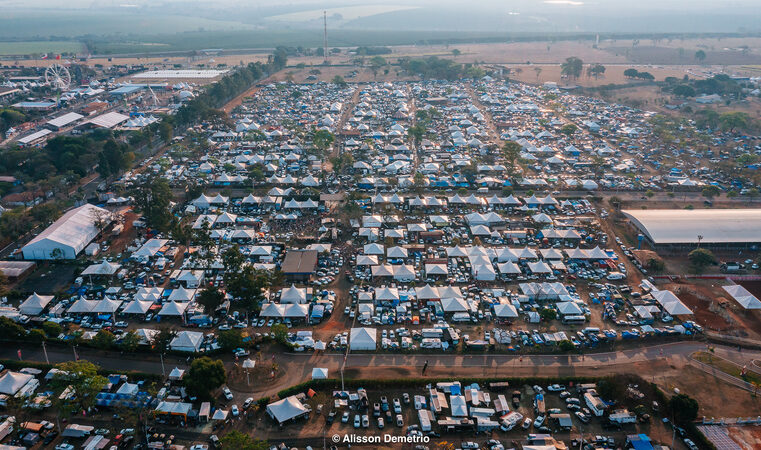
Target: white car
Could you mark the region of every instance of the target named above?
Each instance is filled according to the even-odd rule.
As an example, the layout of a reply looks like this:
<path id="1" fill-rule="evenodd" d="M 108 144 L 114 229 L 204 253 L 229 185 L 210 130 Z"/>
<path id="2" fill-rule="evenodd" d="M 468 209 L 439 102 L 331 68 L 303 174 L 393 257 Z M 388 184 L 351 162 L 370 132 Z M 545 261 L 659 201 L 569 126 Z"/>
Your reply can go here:
<path id="1" fill-rule="evenodd" d="M 230 391 L 228 387 L 224 387 L 222 390 L 225 397 L 228 401 L 233 400 L 233 395 L 231 391 Z"/>
<path id="2" fill-rule="evenodd" d="M 239 409 L 237 405 L 232 405 L 231 410 L 231 414 L 232 412 L 233 417 L 238 417 L 239 415 Z"/>

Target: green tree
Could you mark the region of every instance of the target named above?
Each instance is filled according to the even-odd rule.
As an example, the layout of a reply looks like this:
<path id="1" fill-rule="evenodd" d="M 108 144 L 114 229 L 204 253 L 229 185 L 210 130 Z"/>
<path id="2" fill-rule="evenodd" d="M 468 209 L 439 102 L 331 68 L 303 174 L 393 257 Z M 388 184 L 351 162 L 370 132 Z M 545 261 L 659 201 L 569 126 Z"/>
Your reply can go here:
<path id="1" fill-rule="evenodd" d="M 348 84 L 343 77 L 339 75 L 335 75 L 332 79 L 331 81 L 332 83 L 337 85 L 340 87 L 346 87 Z"/>
<path id="2" fill-rule="evenodd" d="M 659 258 L 651 258 L 647 260 L 646 264 L 647 270 L 651 271 L 652 272 L 662 272 L 665 268 L 665 263 Z"/>
<path id="3" fill-rule="evenodd" d="M 453 49 L 451 53 L 452 53 L 453 57 L 456 58 L 461 55 L 461 51 L 460 50 L 455 48 L 456 49 Z"/>
<path id="4" fill-rule="evenodd" d="M 573 135 L 577 130 L 578 128 L 575 124 L 571 123 L 569 123 L 560 128 L 560 132 L 565 135 L 569 137 Z"/>
<path id="5" fill-rule="evenodd" d="M 93 345 L 101 349 L 106 350 L 111 349 L 114 345 L 116 338 L 114 334 L 107 330 L 100 330 L 92 339 Z"/>
<path id="6" fill-rule="evenodd" d="M 622 202 L 620 198 L 616 196 L 611 196 L 608 200 L 609 205 L 613 207 L 614 209 L 619 210 L 621 207 L 621 202 Z"/>
<path id="7" fill-rule="evenodd" d="M 197 295 L 196 300 L 203 308 L 206 314 L 213 314 L 216 309 L 224 303 L 224 294 L 217 288 L 213 286 L 209 286 L 204 289 Z"/>
<path id="8" fill-rule="evenodd" d="M 218 336 L 217 341 L 222 349 L 228 351 L 232 350 L 236 348 L 242 347 L 243 344 L 241 330 L 235 329 L 221 331 Z"/>
<path id="9" fill-rule="evenodd" d="M 697 401 L 685 394 L 678 394 L 670 398 L 668 405 L 676 424 L 685 425 L 693 421 L 698 417 L 699 405 Z"/>
<path id="10" fill-rule="evenodd" d="M 747 113 L 743 112 L 728 112 L 720 115 L 719 118 L 719 123 L 722 129 L 726 131 L 733 132 L 737 129 L 745 129 L 749 128 L 751 121 L 750 117 Z"/>
<path id="11" fill-rule="evenodd" d="M 42 331 L 43 330 L 47 336 L 52 338 L 56 338 L 63 332 L 63 328 L 60 324 L 50 321 L 46 321 L 41 324 Z"/>
<path id="12" fill-rule="evenodd" d="M 706 52 L 703 50 L 697 50 L 694 55 L 695 59 L 699 61 L 701 64 L 706 58 Z"/>
<path id="13" fill-rule="evenodd" d="M 313 136 L 312 142 L 315 148 L 317 148 L 323 154 L 333 143 L 335 138 L 333 134 L 326 130 L 316 130 Z"/>
<path id="14" fill-rule="evenodd" d="M 508 141 L 503 144 L 501 153 L 507 164 L 511 175 L 515 175 L 516 163 L 520 155 L 522 149 L 521 145 L 514 141 Z"/>
<path id="15" fill-rule="evenodd" d="M 627 78 L 635 78 L 638 76 L 639 72 L 639 71 L 633 68 L 628 68 L 630 69 L 626 69 L 623 74 Z"/>
<path id="16" fill-rule="evenodd" d="M 221 360 L 213 360 L 208 357 L 202 357 L 193 360 L 187 374 L 183 379 L 188 392 L 192 395 L 197 397 L 201 400 L 207 401 L 212 399 L 211 392 L 220 387 L 225 383 L 227 379 L 224 365 Z"/>
<path id="17" fill-rule="evenodd" d="M 602 64 L 597 63 L 589 66 L 587 70 L 588 75 L 593 77 L 597 79 L 598 78 L 605 73 L 606 69 Z"/>
<path id="18" fill-rule="evenodd" d="M 685 98 L 690 97 L 695 97 L 696 93 L 695 89 L 691 86 L 683 84 L 675 87 L 673 90 L 674 95 Z"/>
<path id="19" fill-rule="evenodd" d="M 267 441 L 253 439 L 250 435 L 233 430 L 220 439 L 221 444 L 223 449 L 228 450 L 268 450 L 269 448 Z"/>
<path id="20" fill-rule="evenodd" d="M 287 337 L 288 331 L 287 327 L 283 324 L 276 324 L 271 327 L 271 332 L 273 335 L 276 342 L 283 344 L 287 341 Z"/>
<path id="21" fill-rule="evenodd" d="M 70 416 L 86 410 L 95 405 L 96 395 L 109 383 L 106 378 L 98 374 L 98 366 L 85 360 L 70 361 L 57 364 L 56 367 L 59 371 L 53 377 L 50 384 L 59 403 L 56 409 L 63 412 L 65 416 Z M 68 390 L 69 395 L 61 397 L 61 393 Z"/>
<path id="22" fill-rule="evenodd" d="M 159 123 L 158 128 L 160 138 L 166 143 L 170 143 L 173 137 L 173 131 L 174 133 L 173 127 L 169 120 L 165 118 Z"/>
<path id="23" fill-rule="evenodd" d="M 716 196 L 720 195 L 721 191 L 717 186 L 713 185 L 709 185 L 702 189 L 702 195 L 707 198 L 711 199 Z"/>
<path id="24" fill-rule="evenodd" d="M 556 319 L 557 315 L 556 311 L 553 309 L 545 308 L 540 311 L 540 316 L 543 322 L 549 322 Z"/>
<path id="25" fill-rule="evenodd" d="M 46 336 L 43 330 L 35 328 L 30 330 L 26 337 L 27 341 L 35 343 L 40 343 L 46 340 Z"/>
<path id="26" fill-rule="evenodd" d="M 688 258 L 692 266 L 697 272 L 701 272 L 706 267 L 715 263 L 716 259 L 714 255 L 710 250 L 703 248 L 698 248 L 693 250 L 688 254 Z"/>
<path id="27" fill-rule="evenodd" d="M 129 331 L 122 336 L 119 343 L 119 348 L 123 351 L 132 353 L 137 350 L 140 343 L 140 338 L 135 331 Z"/>
<path id="28" fill-rule="evenodd" d="M 568 57 L 561 65 L 561 74 L 566 76 L 572 79 L 577 79 L 581 76 L 583 68 L 583 62 L 580 58 L 576 57 Z"/>
<path id="29" fill-rule="evenodd" d="M 154 350 L 160 353 L 166 352 L 169 348 L 171 342 L 175 336 L 175 332 L 167 327 L 160 327 L 158 334 L 155 335 L 152 342 Z"/>
<path id="30" fill-rule="evenodd" d="M 426 130 L 424 126 L 420 124 L 415 125 L 408 128 L 407 133 L 408 138 L 412 140 L 417 148 L 422 141 L 423 137 L 425 136 Z"/>
<path id="31" fill-rule="evenodd" d="M 370 59 L 369 65 L 370 63 L 370 68 L 373 73 L 375 79 L 377 76 L 377 74 L 380 69 L 387 64 L 387 63 L 386 59 L 381 56 L 375 56 Z"/>
<path id="32" fill-rule="evenodd" d="M 168 231 L 172 228 L 173 222 L 173 217 L 170 208 L 173 196 L 169 183 L 164 179 L 156 176 L 153 180 L 147 181 L 137 186 L 132 193 L 138 210 L 142 213 L 147 225 L 160 231 Z"/>
<path id="33" fill-rule="evenodd" d="M 561 341 L 558 346 L 560 351 L 565 352 L 567 352 L 575 350 L 575 346 L 574 345 L 571 341 L 566 339 L 566 340 Z"/>
<path id="34" fill-rule="evenodd" d="M 9 339 L 13 340 L 25 335 L 25 330 L 18 324 L 9 318 L 5 317 L 0 317 L 0 339 Z"/>

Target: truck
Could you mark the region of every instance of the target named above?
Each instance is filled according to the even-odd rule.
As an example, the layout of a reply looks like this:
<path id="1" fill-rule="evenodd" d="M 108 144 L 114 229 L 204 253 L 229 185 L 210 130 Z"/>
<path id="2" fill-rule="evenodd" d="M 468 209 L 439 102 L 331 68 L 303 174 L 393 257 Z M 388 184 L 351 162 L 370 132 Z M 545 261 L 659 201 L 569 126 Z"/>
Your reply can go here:
<path id="1" fill-rule="evenodd" d="M 742 266 L 740 263 L 736 262 L 723 262 L 720 266 L 720 271 L 723 273 L 737 273 L 741 271 L 742 270 Z"/>
<path id="2" fill-rule="evenodd" d="M 544 396 L 541 394 L 537 394 L 535 397 L 534 403 L 534 407 L 538 415 L 544 415 L 546 411 Z"/>

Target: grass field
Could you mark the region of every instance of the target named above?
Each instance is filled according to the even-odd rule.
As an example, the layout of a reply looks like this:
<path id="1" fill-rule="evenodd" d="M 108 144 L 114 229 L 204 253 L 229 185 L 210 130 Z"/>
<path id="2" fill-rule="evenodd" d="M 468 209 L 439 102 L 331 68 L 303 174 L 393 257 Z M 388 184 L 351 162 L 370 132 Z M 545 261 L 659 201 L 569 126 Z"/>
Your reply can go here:
<path id="1" fill-rule="evenodd" d="M 742 368 L 735 364 L 722 358 L 716 356 L 708 352 L 701 351 L 693 354 L 692 357 L 698 361 L 711 366 L 727 374 L 750 383 L 754 383 L 761 384 L 761 375 L 749 369 L 744 377 L 741 374 Z"/>
<path id="2" fill-rule="evenodd" d="M 188 31 L 211 30 L 249 29 L 253 27 L 239 22 L 214 20 L 184 16 L 160 14 L 151 15 L 130 13 L 126 11 L 118 13 L 112 12 L 66 11 L 53 11 L 48 15 L 41 15 L 37 12 L 31 12 L 23 11 L 5 11 L 0 17 L 0 39 L 31 39 L 40 35 L 51 36 L 73 37 L 87 35 L 141 35 L 161 33 L 179 33 Z"/>
<path id="3" fill-rule="evenodd" d="M 77 41 L 21 41 L 17 42 L 0 42 L 0 55 L 21 55 L 39 53 L 37 54 L 52 53 L 75 52 L 81 51 L 83 47 L 81 43 Z"/>

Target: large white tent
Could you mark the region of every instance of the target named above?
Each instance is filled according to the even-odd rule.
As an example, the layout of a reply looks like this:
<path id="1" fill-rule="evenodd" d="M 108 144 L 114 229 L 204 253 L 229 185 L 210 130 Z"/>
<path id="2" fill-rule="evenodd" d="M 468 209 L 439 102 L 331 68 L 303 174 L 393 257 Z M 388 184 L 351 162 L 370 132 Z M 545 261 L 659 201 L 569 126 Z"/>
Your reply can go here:
<path id="1" fill-rule="evenodd" d="M 194 353 L 199 351 L 204 336 L 202 332 L 184 331 L 180 331 L 170 343 L 171 350 Z"/>
<path id="2" fill-rule="evenodd" d="M 26 299 L 19 307 L 19 312 L 24 315 L 33 316 L 39 315 L 49 303 L 53 300 L 54 296 L 43 296 L 39 295 L 35 292 Z"/>
<path id="3" fill-rule="evenodd" d="M 103 260 L 101 263 L 93 264 L 87 267 L 82 273 L 82 275 L 99 276 L 110 276 L 115 274 L 119 269 L 121 265 L 117 263 L 113 263 L 106 260 Z"/>
<path id="4" fill-rule="evenodd" d="M 652 291 L 653 296 L 668 314 L 673 316 L 678 315 L 691 315 L 694 313 L 685 305 L 679 299 L 673 292 L 665 290 L 661 290 L 657 291 Z"/>
<path id="5" fill-rule="evenodd" d="M 290 396 L 278 401 L 267 405 L 266 410 L 269 415 L 280 424 L 306 415 L 311 411 L 301 403 L 296 396 Z"/>
<path id="6" fill-rule="evenodd" d="M 101 232 L 97 225 L 101 220 L 110 221 L 112 216 L 109 211 L 90 204 L 86 204 L 69 211 L 34 238 L 21 249 L 24 259 L 46 260 L 55 259 L 75 259 L 80 252 Z"/>
<path id="7" fill-rule="evenodd" d="M 350 350 L 365 351 L 372 350 L 376 350 L 377 344 L 377 330 L 374 328 L 366 328 L 351 328 L 350 335 Z"/>
<path id="8" fill-rule="evenodd" d="M 731 285 L 727 286 L 723 286 L 723 289 L 745 309 L 761 309 L 761 302 L 757 297 L 750 293 L 747 289 L 740 285 Z"/>

